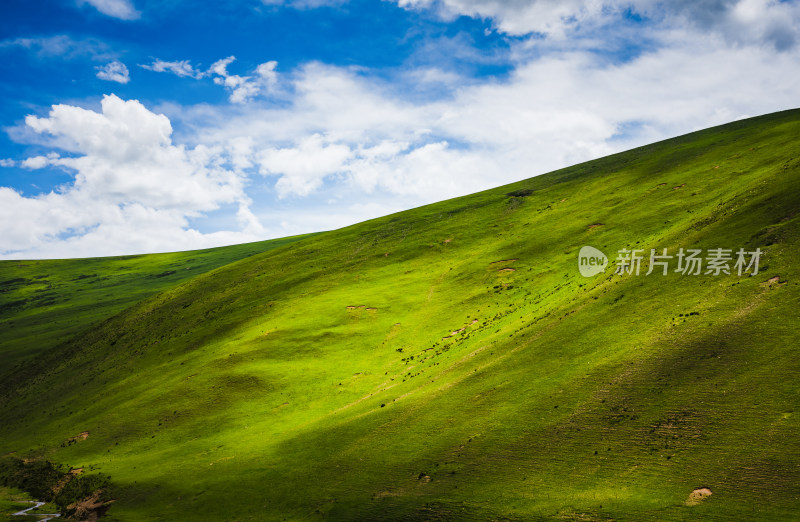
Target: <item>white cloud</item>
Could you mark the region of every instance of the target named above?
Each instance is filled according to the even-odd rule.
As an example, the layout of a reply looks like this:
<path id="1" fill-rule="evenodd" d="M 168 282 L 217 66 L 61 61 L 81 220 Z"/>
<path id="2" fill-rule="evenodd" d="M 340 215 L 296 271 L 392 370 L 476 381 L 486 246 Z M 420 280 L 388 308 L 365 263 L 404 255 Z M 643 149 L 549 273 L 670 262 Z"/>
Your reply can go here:
<path id="1" fill-rule="evenodd" d="M 794 42 L 800 17 L 796 3 L 755 0 L 701 3 L 682 0 L 666 4 L 657 0 L 634 0 L 630 4 L 648 20 L 609 34 L 610 23 L 619 19 L 623 1 L 588 2 L 439 0 L 403 0 L 404 7 L 441 9 L 440 14 L 491 17 L 498 30 L 511 34 L 542 33 L 538 36 L 512 40 L 513 68 L 505 77 L 464 79 L 454 72 L 428 66 L 397 71 L 396 84 L 371 75 L 369 70 L 310 63 L 278 75 L 275 62 L 264 62 L 247 75 L 230 74 L 234 56 L 218 61 L 205 71 L 187 61 L 169 62 L 157 60 L 143 68 L 197 79 L 210 78 L 229 91 L 231 105 L 168 106 L 168 114 L 181 124 L 183 146 L 173 143 L 171 121 L 134 102 L 107 96 L 101 113 L 57 105 L 47 118 L 28 117 L 25 132 L 11 132 L 14 138 L 61 150 L 17 162 L 25 168 L 58 167 L 76 172 L 75 182 L 59 192 L 26 198 L 10 189 L 0 189 L 0 219 L 13 224 L 0 250 L 35 255 L 118 253 L 185 248 L 334 228 L 377 215 L 473 192 L 737 118 L 797 107 L 800 51 Z M 191 227 L 192 220 L 221 207 L 236 213 L 239 230 L 205 235 Z M 620 60 L 602 57 L 618 37 L 651 41 L 644 52 Z M 279 105 L 262 99 L 267 94 L 281 98 Z M 426 85 L 435 85 L 436 96 L 425 96 Z"/>
<path id="2" fill-rule="evenodd" d="M 214 83 L 224 86 L 230 91 L 230 101 L 234 103 L 243 103 L 247 102 L 260 93 L 272 91 L 277 84 L 277 74 L 275 70 L 277 62 L 273 61 L 262 63 L 254 70 L 255 76 L 241 76 L 230 74 L 226 69 L 235 59 L 234 55 L 213 63 L 207 74 L 212 75 Z"/>
<path id="3" fill-rule="evenodd" d="M 258 93 L 258 85 L 248 76 L 243 77 L 229 74 L 227 70 L 227 66 L 236 59 L 233 56 L 214 62 L 208 72 L 213 76 L 214 83 L 225 86 L 231 92 L 230 97 L 230 101 L 236 103 L 242 103 L 247 101 Z"/>
<path id="4" fill-rule="evenodd" d="M 4 158 L 5 159 L 0 159 L 0 167 L 12 167 L 16 166 L 16 162 L 12 159 Z"/>
<path id="5" fill-rule="evenodd" d="M 490 19 L 499 31 L 512 35 L 541 34 L 551 38 L 560 39 L 580 33 L 587 34 L 593 27 L 604 26 L 611 32 L 616 30 L 622 15 L 629 9 L 656 22 L 678 28 L 693 25 L 704 31 L 712 30 L 724 35 L 729 41 L 737 43 L 768 43 L 778 50 L 785 50 L 795 45 L 800 35 L 800 5 L 796 2 L 787 2 L 776 0 L 740 0 L 699 2 L 695 0 L 677 0 L 669 2 L 658 0 L 404 0 L 395 0 L 399 6 L 409 9 L 433 9 L 446 20 L 461 15 L 477 18 Z"/>
<path id="6" fill-rule="evenodd" d="M 237 114 L 209 115 L 209 107 L 202 107 L 202 121 L 226 121 L 200 130 L 195 139 L 203 143 L 228 143 L 247 138 L 246 145 L 237 150 L 243 165 L 249 160 L 275 179 L 278 194 L 318 197 L 330 197 L 331 187 L 346 186 L 362 194 L 376 192 L 411 198 L 418 204 L 473 192 L 480 189 L 525 178 L 646 143 L 743 117 L 796 106 L 797 53 L 777 53 L 763 46 L 727 47 L 719 36 L 674 32 L 668 36 L 676 42 L 672 46 L 617 65 L 597 61 L 590 51 L 562 53 L 521 64 L 504 80 L 465 85 L 443 100 L 411 104 L 379 82 L 349 69 L 310 64 L 293 74 L 291 106 L 274 107 L 253 105 Z"/>
<path id="7" fill-rule="evenodd" d="M 623 2 L 591 0 L 444 0 L 396 0 L 401 7 L 413 9 L 436 8 L 442 17 L 451 18 L 461 15 L 479 18 L 493 19 L 499 31 L 514 35 L 522 35 L 534 32 L 552 36 L 562 37 L 567 29 L 575 26 L 588 19 L 604 15 L 604 8 Z"/>
<path id="8" fill-rule="evenodd" d="M 244 191 L 245 178 L 239 172 L 225 168 L 221 150 L 201 145 L 191 148 L 173 144 L 171 124 L 165 116 L 152 113 L 137 101 L 124 101 L 113 95 L 103 97 L 100 112 L 67 105 L 55 105 L 46 118 L 28 116 L 25 124 L 35 132 L 52 137 L 54 143 L 71 155 L 65 157 L 55 153 L 28 158 L 21 163 L 31 170 L 53 165 L 76 173 L 74 181 L 55 192 L 28 198 L 8 188 L 0 189 L 1 220 L 8 230 L 0 240 L 0 252 L 6 257 L 36 257 L 66 254 L 71 256 L 146 251 L 161 251 L 254 240 L 262 237 L 263 230 L 249 208 L 250 202 Z M 189 227 L 189 218 L 202 218 L 203 213 L 218 209 L 222 205 L 236 205 L 240 230 L 203 234 Z"/>
<path id="9" fill-rule="evenodd" d="M 57 153 L 52 152 L 45 156 L 40 156 L 42 155 L 27 158 L 19 163 L 24 168 L 30 169 L 34 170 L 43 168 L 49 165 L 54 165 L 58 159 L 60 159 Z"/>
<path id="10" fill-rule="evenodd" d="M 688 27 L 703 33 L 713 32 L 723 36 L 728 43 L 736 46 L 767 45 L 779 51 L 785 51 L 795 46 L 800 36 L 800 3 L 775 0 L 739 0 L 707 2 L 698 2 L 691 0 L 679 0 L 668 3 L 663 3 L 656 0 L 635 0 L 634 7 L 637 12 L 657 22 L 661 25 L 679 31 Z"/>
<path id="11" fill-rule="evenodd" d="M 154 63 L 148 65 L 146 64 L 140 65 L 142 68 L 156 72 L 170 72 L 180 77 L 188 77 L 198 79 L 203 77 L 204 73 L 194 68 L 188 60 L 174 61 L 165 61 L 157 59 L 152 62 Z"/>
<path id="12" fill-rule="evenodd" d="M 230 93 L 229 98 L 231 102 L 239 104 L 249 102 L 256 96 L 275 92 L 278 86 L 279 79 L 276 69 L 277 61 L 268 61 L 257 66 L 251 76 L 241 76 L 229 73 L 228 66 L 236 59 L 233 55 L 213 63 L 207 71 L 202 71 L 193 67 L 188 60 L 174 61 L 165 61 L 158 59 L 154 60 L 152 64 L 139 66 L 155 72 L 169 72 L 181 77 L 188 77 L 196 79 L 211 77 L 215 84 L 225 87 Z"/>
<path id="13" fill-rule="evenodd" d="M 419 203 L 428 203 L 489 188 L 495 185 L 502 177 L 498 172 L 502 167 L 502 163 L 481 152 L 452 149 L 447 142 L 435 142 L 400 150 L 400 146 L 395 146 L 394 151 L 374 154 L 374 149 L 367 150 L 347 166 L 351 183 L 367 192 L 378 190 L 401 196 L 411 196 Z M 391 148 L 384 143 L 377 148 Z"/>
<path id="14" fill-rule="evenodd" d="M 134 20 L 140 18 L 141 13 L 137 11 L 130 0 L 77 0 L 79 5 L 88 3 L 102 13 L 108 16 L 124 20 Z"/>
<path id="15" fill-rule="evenodd" d="M 109 63 L 104 66 L 97 67 L 97 77 L 103 80 L 116 82 L 118 83 L 125 84 L 130 82 L 129 71 L 125 64 L 117 60 Z"/>
<path id="16" fill-rule="evenodd" d="M 309 137 L 301 139 L 297 147 L 276 149 L 276 148 L 265 149 L 258 153 L 257 158 L 261 173 L 267 175 L 280 175 L 276 185 L 279 196 L 284 197 L 290 194 L 305 196 L 320 187 L 324 178 L 341 171 L 345 163 L 352 155 L 350 148 L 346 145 L 336 144 L 327 144 L 321 135 L 316 134 Z"/>
<path id="17" fill-rule="evenodd" d="M 276 71 L 277 61 L 270 61 L 258 65 L 255 71 L 257 76 L 267 91 L 272 91 L 278 85 L 278 75 Z"/>

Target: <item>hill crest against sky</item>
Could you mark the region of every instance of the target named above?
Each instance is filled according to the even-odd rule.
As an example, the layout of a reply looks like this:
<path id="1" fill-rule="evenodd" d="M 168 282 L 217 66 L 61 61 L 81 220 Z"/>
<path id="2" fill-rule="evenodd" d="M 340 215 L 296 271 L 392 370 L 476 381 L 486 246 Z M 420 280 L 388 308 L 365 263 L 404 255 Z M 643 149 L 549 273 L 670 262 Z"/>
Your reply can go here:
<path id="1" fill-rule="evenodd" d="M 800 136 L 800 111 L 794 110 L 728 124 L 571 167 L 503 187 L 399 213 L 300 240 L 222 266 L 148 297 L 7 372 L 0 379 L 0 452 L 35 456 L 112 476 L 115 501 L 108 514 L 118 519 L 191 519 L 199 513 L 214 519 L 552 519 L 781 519 L 797 513 L 799 476 L 797 326 L 800 183 L 796 145 Z M 763 249 L 759 275 L 612 274 L 618 250 Z M 579 273 L 578 254 L 588 244 L 606 253 L 612 261 L 606 273 L 587 279 Z M 686 505 L 694 491 L 706 488 L 713 494 L 694 505 Z M 3 322 L 21 320 L 13 313 L 3 313 Z M 42 275 L 33 265 L 25 279 Z M 87 439 L 64 444 L 85 431 Z"/>
<path id="2" fill-rule="evenodd" d="M 236 0 L 203 4 L 182 0 L 4 0 L 0 5 L 0 56 L 10 72 L 0 78 L 0 223 L 0 259 L 68 258 L 198 249 L 332 229 L 441 200 L 464 195 L 725 122 L 796 107 L 800 70 L 800 1 L 759 0 L 689 1 L 623 0 Z"/>

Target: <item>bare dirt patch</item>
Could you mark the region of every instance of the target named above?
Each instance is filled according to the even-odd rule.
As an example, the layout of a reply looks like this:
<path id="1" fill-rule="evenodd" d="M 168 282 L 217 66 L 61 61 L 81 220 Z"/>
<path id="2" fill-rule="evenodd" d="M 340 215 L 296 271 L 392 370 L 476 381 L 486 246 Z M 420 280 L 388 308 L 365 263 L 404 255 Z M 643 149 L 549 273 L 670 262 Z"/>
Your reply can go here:
<path id="1" fill-rule="evenodd" d="M 785 280 L 781 280 L 780 276 L 774 276 L 760 284 L 769 286 L 778 285 L 783 285 L 787 283 L 787 281 Z"/>
<path id="2" fill-rule="evenodd" d="M 601 227 L 606 226 L 602 223 L 596 223 L 591 225 L 587 228 L 590 230 Z"/>
<path id="3" fill-rule="evenodd" d="M 102 489 L 98 489 L 90 496 L 68 506 L 67 509 L 72 512 L 71 517 L 78 520 L 91 521 L 96 521 L 107 511 L 109 506 L 114 500 L 103 501 L 101 498 L 103 491 Z"/>
<path id="4" fill-rule="evenodd" d="M 62 447 L 74 444 L 80 441 L 84 441 L 84 440 L 88 439 L 90 432 L 88 431 L 84 431 L 77 435 L 69 438 L 62 444 Z"/>
<path id="5" fill-rule="evenodd" d="M 711 490 L 706 487 L 702 487 L 704 488 L 699 488 L 692 491 L 689 496 L 685 503 L 688 506 L 693 506 L 699 504 L 713 494 Z"/>
<path id="6" fill-rule="evenodd" d="M 504 264 L 512 263 L 518 261 L 518 259 L 514 258 L 515 259 L 510 259 L 495 261 L 490 263 L 490 265 L 499 264 L 503 263 Z"/>

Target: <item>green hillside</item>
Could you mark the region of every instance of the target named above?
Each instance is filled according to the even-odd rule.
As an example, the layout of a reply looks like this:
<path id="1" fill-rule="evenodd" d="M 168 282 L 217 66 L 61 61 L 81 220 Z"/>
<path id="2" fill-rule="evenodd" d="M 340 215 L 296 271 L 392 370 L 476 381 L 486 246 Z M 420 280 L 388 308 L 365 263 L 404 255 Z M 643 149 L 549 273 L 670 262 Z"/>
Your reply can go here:
<path id="1" fill-rule="evenodd" d="M 0 378 L 4 369 L 12 368 L 22 361 L 65 341 L 100 321 L 108 318 L 143 299 L 186 280 L 234 261 L 288 244 L 306 236 L 297 236 L 288 238 L 210 249 L 151 255 L 139 255 L 84 259 L 16 261 L 0 261 Z"/>
<path id="2" fill-rule="evenodd" d="M 800 250 L 800 109 L 732 123 L 478 193 L 305 238 L 228 264 L 146 297 L 108 319 L 26 360 L 0 382 L 0 455 L 53 462 L 110 478 L 110 520 L 718 520 L 792 520 L 800 508 L 800 362 L 797 358 Z M 732 249 L 731 274 L 690 275 L 659 270 L 646 276 L 651 248 L 675 256 L 682 249 Z M 588 279 L 579 273 L 578 252 L 587 244 L 605 252 L 611 263 L 604 273 Z M 641 274 L 614 274 L 621 249 L 642 249 L 645 254 Z M 737 250 L 762 251 L 758 275 L 733 270 Z M 12 336 L 0 342 L 0 353 L 22 349 Z M 3 320 L 21 322 L 25 310 L 8 309 Z"/>

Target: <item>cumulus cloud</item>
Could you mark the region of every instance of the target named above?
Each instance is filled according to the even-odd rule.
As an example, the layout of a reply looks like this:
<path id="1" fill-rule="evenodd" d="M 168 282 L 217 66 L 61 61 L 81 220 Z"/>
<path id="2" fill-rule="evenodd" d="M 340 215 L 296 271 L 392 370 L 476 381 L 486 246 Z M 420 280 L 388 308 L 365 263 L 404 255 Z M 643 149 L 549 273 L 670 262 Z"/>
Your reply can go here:
<path id="1" fill-rule="evenodd" d="M 105 15 L 123 20 L 134 20 L 140 18 L 140 14 L 135 8 L 130 0 L 78 0 L 79 5 L 89 4 Z"/>
<path id="2" fill-rule="evenodd" d="M 447 98 L 426 102 L 410 102 L 378 81 L 346 68 L 309 64 L 293 74 L 291 106 L 251 106 L 237 115 L 229 113 L 214 118 L 203 107 L 202 121 L 225 121 L 224 125 L 201 128 L 195 139 L 203 143 L 239 143 L 236 153 L 243 165 L 250 162 L 274 183 L 280 196 L 309 196 L 340 185 L 360 193 L 378 192 L 413 198 L 417 205 L 521 179 L 667 137 L 749 116 L 796 106 L 795 86 L 800 74 L 792 65 L 798 58 L 797 53 L 776 53 L 765 47 L 729 48 L 717 36 L 686 33 L 674 37 L 682 43 L 616 65 L 597 61 L 590 51 L 563 53 L 521 64 L 504 81 L 488 81 L 454 89 Z M 775 79 L 774 71 L 783 71 L 780 80 Z"/>
<path id="3" fill-rule="evenodd" d="M 60 168 L 75 173 L 75 182 L 60 191 L 29 198 L 9 189 L 0 189 L 0 217 L 18 215 L 0 250 L 29 253 L 70 251 L 72 256 L 188 248 L 324 229 L 534 176 L 551 170 L 731 120 L 796 107 L 800 52 L 795 42 L 799 17 L 796 3 L 755 0 L 698 3 L 651 0 L 581 2 L 442 0 L 397 0 L 407 9 L 438 9 L 437 15 L 491 17 L 497 30 L 515 35 L 538 34 L 513 39 L 514 67 L 503 77 L 466 79 L 428 67 L 399 71 L 394 85 L 363 69 L 308 63 L 279 76 L 276 62 L 265 62 L 246 75 L 232 74 L 234 57 L 223 58 L 204 70 L 188 61 L 155 61 L 143 68 L 195 79 L 211 79 L 228 91 L 232 105 L 170 107 L 171 121 L 136 102 L 107 97 L 100 113 L 69 106 L 56 106 L 46 118 L 28 117 L 22 136 L 30 143 L 58 150 L 13 163 L 26 168 Z M 598 59 L 598 48 L 608 43 L 610 23 L 624 19 L 624 7 L 645 18 L 629 21 L 626 38 L 652 38 L 654 45 L 623 59 Z M 191 227 L 194 220 L 223 207 L 236 214 L 239 230 L 204 234 Z M 180 122 L 184 146 L 173 142 L 171 122 Z M 419 84 L 435 84 L 437 96 L 420 96 Z M 280 95 L 281 104 L 264 103 L 264 94 Z M 302 209 L 290 215 L 283 210 L 302 200 Z M 248 193 L 265 196 L 270 203 L 252 202 Z M 373 205 L 359 205 L 367 196 Z"/>
<path id="4" fill-rule="evenodd" d="M 125 84 L 130 82 L 129 71 L 125 64 L 117 60 L 116 60 L 103 66 L 97 67 L 97 77 L 103 80 L 116 82 L 118 83 Z"/>
<path id="5" fill-rule="evenodd" d="M 43 168 L 49 165 L 54 164 L 57 159 L 59 159 L 59 155 L 55 152 L 51 152 L 46 156 L 42 156 L 42 155 L 30 157 L 25 159 L 20 162 L 21 167 L 34 170 Z"/>
<path id="6" fill-rule="evenodd" d="M 26 119 L 26 125 L 38 133 L 45 133 L 65 140 L 59 141 L 60 147 L 77 156 L 49 158 L 51 164 L 69 168 L 78 173 L 72 190 L 89 194 L 115 204 L 138 202 L 152 207 L 181 209 L 187 212 L 193 212 L 216 209 L 219 203 L 235 201 L 243 196 L 241 179 L 234 173 L 218 167 L 221 161 L 214 149 L 202 145 L 190 150 L 171 143 L 172 126 L 166 116 L 152 113 L 136 100 L 124 101 L 113 95 L 103 97 L 100 113 L 68 105 L 55 105 L 46 119 L 30 115 Z"/>
<path id="7" fill-rule="evenodd" d="M 136 100 L 125 101 L 113 95 L 103 97 L 100 112 L 67 105 L 54 105 L 47 117 L 28 116 L 25 123 L 32 131 L 50 137 L 67 155 L 52 154 L 27 158 L 21 163 L 26 168 L 37 169 L 52 166 L 75 173 L 74 181 L 56 191 L 28 198 L 9 188 L 0 188 L 0 205 L 4 210 L 0 220 L 8 224 L 7 232 L 0 241 L 0 252 L 6 257 L 14 257 L 19 251 L 34 257 L 45 251 L 49 257 L 55 252 L 68 252 L 72 255 L 98 255 L 128 252 L 170 250 L 257 239 L 264 231 L 249 208 L 250 202 L 244 191 L 245 180 L 240 172 L 224 167 L 225 161 L 221 150 L 201 145 L 191 148 L 172 143 L 172 125 L 165 116 L 153 113 Z M 223 205 L 237 205 L 240 230 L 203 234 L 189 226 L 189 218 L 202 218 L 204 213 L 218 209 Z"/>

